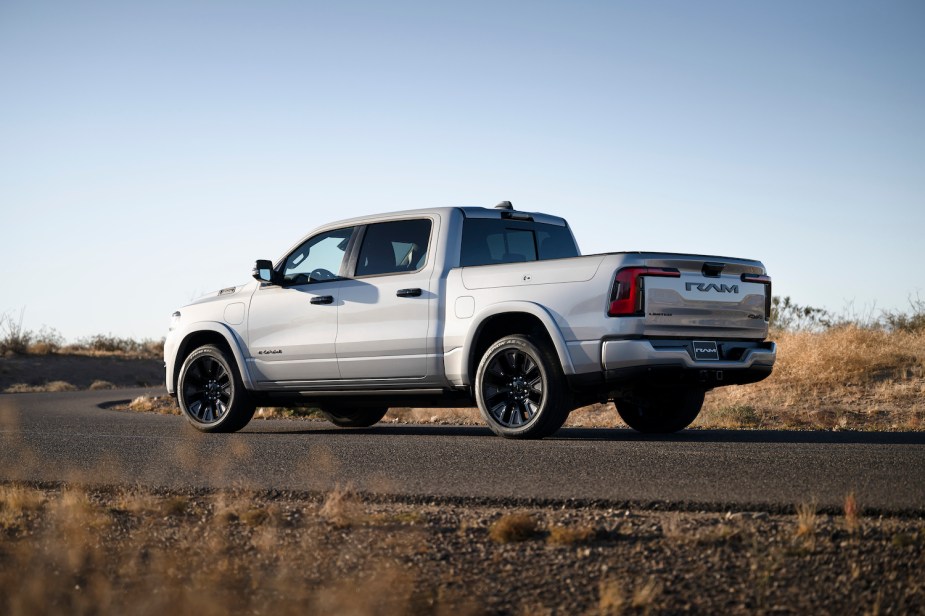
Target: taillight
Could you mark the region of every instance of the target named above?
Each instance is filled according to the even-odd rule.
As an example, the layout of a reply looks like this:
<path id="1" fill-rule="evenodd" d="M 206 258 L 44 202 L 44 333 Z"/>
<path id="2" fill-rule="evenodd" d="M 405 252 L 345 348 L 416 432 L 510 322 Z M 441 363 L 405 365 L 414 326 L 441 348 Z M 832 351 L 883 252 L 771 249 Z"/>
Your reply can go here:
<path id="1" fill-rule="evenodd" d="M 764 284 L 765 286 L 765 320 L 770 321 L 772 299 L 772 284 L 771 279 L 768 275 L 763 275 L 743 273 L 740 278 L 744 282 Z"/>
<path id="2" fill-rule="evenodd" d="M 644 276 L 671 277 L 680 278 L 680 270 L 668 268 L 628 267 L 619 270 L 616 274 L 608 312 L 608 316 L 637 316 L 643 314 L 644 302 Z"/>

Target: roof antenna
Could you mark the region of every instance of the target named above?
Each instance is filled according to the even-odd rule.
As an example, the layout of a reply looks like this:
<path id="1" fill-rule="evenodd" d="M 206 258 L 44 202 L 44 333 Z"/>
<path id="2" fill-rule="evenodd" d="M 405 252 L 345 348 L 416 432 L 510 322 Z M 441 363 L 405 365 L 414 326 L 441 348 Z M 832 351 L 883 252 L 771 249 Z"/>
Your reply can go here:
<path id="1" fill-rule="evenodd" d="M 509 201 L 503 201 L 496 205 L 494 209 L 512 210 L 514 209 L 511 202 Z"/>

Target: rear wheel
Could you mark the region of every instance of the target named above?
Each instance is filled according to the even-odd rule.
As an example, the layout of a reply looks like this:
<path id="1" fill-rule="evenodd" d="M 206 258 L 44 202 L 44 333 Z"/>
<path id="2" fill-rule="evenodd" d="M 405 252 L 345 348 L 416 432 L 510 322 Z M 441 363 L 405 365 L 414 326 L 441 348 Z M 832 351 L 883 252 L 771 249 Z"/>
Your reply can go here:
<path id="1" fill-rule="evenodd" d="M 388 411 L 388 407 L 377 407 L 350 409 L 326 406 L 320 409 L 326 419 L 335 425 L 341 427 L 351 427 L 355 428 L 372 426 L 380 421 Z"/>
<path id="2" fill-rule="evenodd" d="M 558 358 L 547 345 L 522 335 L 513 335 L 498 340 L 484 354 L 477 369 L 475 383 L 476 400 L 482 416 L 492 431 L 503 437 L 527 439 L 545 437 L 557 431 L 565 421 L 570 411 L 570 396 Z"/>
<path id="3" fill-rule="evenodd" d="M 250 421 L 256 408 L 244 386 L 233 358 L 222 348 L 209 344 L 195 349 L 184 361 L 179 372 L 177 394 L 179 406 L 190 423 L 201 432 L 233 432 L 241 429 Z"/>
<path id="4" fill-rule="evenodd" d="M 695 420 L 703 405 L 705 392 L 701 390 L 687 389 L 659 392 L 641 392 L 615 401 L 616 408 L 623 421 L 635 430 L 645 433 L 674 433 L 687 427 Z"/>

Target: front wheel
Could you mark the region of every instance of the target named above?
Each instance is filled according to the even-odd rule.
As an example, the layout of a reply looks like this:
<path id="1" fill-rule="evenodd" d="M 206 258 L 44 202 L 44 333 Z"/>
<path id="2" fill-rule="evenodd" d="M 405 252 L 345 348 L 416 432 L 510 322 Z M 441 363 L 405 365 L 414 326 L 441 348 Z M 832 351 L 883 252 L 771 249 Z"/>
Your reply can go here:
<path id="1" fill-rule="evenodd" d="M 326 406 L 320 409 L 322 413 L 328 421 L 339 427 L 359 428 L 372 426 L 380 421 L 388 411 L 388 407 L 378 407 L 350 409 Z"/>
<path id="2" fill-rule="evenodd" d="M 242 429 L 252 418 L 256 408 L 244 386 L 233 359 L 226 351 L 212 344 L 199 347 L 186 357 L 180 369 L 177 389 L 179 406 L 190 423 L 199 430 L 205 432 L 232 432 Z"/>
<path id="3" fill-rule="evenodd" d="M 705 394 L 704 390 L 682 389 L 659 392 L 640 392 L 633 395 L 615 400 L 615 405 L 620 416 L 627 425 L 641 433 L 664 434 L 677 432 L 687 427 L 695 420 L 703 405 Z"/>
<path id="4" fill-rule="evenodd" d="M 497 340 L 484 354 L 476 371 L 475 388 L 476 400 L 482 416 L 492 431 L 503 437 L 525 439 L 540 438 L 553 434 L 563 425 L 571 409 L 569 405 L 570 398 L 566 382 L 557 356 L 545 345 L 525 336 L 513 335 Z"/>

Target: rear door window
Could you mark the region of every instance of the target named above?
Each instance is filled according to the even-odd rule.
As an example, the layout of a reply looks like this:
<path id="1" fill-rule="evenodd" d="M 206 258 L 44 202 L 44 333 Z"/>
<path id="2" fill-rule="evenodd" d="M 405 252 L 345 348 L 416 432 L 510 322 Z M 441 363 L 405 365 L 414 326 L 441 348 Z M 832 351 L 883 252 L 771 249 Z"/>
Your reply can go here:
<path id="1" fill-rule="evenodd" d="M 432 224 L 430 219 L 415 219 L 411 220 L 394 221 L 372 224 L 367 227 L 358 258 L 356 270 L 356 277 L 411 272 L 420 270 L 426 262 Z"/>

